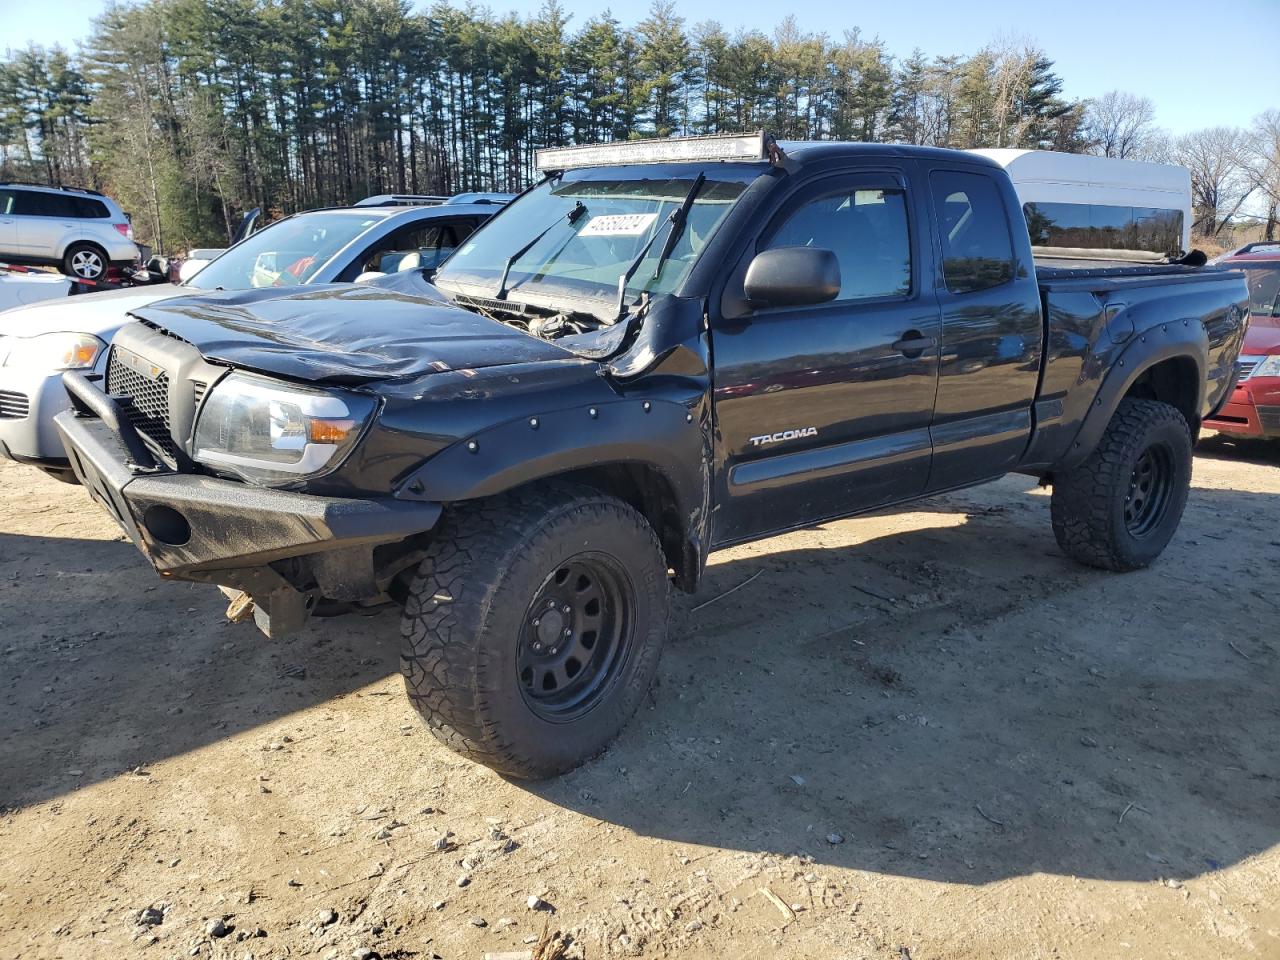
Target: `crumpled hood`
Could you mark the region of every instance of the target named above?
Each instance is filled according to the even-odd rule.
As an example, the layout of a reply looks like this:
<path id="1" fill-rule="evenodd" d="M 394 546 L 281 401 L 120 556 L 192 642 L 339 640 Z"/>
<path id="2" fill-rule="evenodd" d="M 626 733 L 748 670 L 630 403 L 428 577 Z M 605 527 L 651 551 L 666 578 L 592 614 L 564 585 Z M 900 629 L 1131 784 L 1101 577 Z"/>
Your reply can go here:
<path id="1" fill-rule="evenodd" d="M 506 325 L 437 300 L 362 285 L 338 284 L 308 287 L 306 291 L 282 295 L 278 289 L 217 293 L 174 299 L 133 311 L 133 315 L 195 345 L 206 359 L 304 381 L 324 381 L 347 384 L 414 377 L 434 371 L 461 370 L 541 361 L 577 359 L 572 353 Z"/>

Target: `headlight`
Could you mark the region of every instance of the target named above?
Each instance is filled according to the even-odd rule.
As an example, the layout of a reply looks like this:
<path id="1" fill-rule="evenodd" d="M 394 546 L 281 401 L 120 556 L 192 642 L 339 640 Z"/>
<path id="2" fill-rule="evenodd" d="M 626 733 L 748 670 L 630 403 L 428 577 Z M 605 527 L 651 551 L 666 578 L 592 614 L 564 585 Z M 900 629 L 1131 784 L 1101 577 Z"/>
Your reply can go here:
<path id="1" fill-rule="evenodd" d="M 233 374 L 220 381 L 205 400 L 196 423 L 194 460 L 255 483 L 278 483 L 314 477 L 336 468 L 355 444 L 376 406 L 374 399 L 350 394 L 337 394 L 291 386 L 240 374 Z"/>
<path id="2" fill-rule="evenodd" d="M 0 351 L 5 367 L 23 367 L 36 370 L 63 370 L 92 368 L 105 344 L 96 337 L 88 334 L 62 332 L 46 334 L 30 338 L 8 337 Z"/>
<path id="3" fill-rule="evenodd" d="M 1266 377 L 1280 377 L 1280 354 L 1273 354 L 1267 356 L 1253 368 L 1249 378 Z"/>

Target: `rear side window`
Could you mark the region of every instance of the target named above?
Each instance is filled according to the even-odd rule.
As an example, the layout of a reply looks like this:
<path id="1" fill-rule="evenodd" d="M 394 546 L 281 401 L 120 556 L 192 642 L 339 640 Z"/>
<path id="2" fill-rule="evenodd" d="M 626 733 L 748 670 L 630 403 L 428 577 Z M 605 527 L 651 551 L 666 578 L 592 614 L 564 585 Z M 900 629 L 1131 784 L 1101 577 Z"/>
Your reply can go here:
<path id="1" fill-rule="evenodd" d="M 110 214 L 105 204 L 100 201 L 86 197 L 71 197 L 72 203 L 78 217 L 89 219 L 95 219 L 108 218 Z"/>
<path id="2" fill-rule="evenodd" d="M 839 261 L 841 290 L 837 300 L 844 301 L 903 296 L 910 292 L 911 282 L 910 242 L 904 192 L 899 189 L 860 189 L 846 187 L 809 200 L 792 213 L 767 242 L 766 249 L 806 246 L 831 250 Z"/>
<path id="3" fill-rule="evenodd" d="M 1014 260 L 1007 215 L 999 190 L 991 179 L 982 175 L 949 171 L 935 171 L 931 176 L 933 200 L 942 240 L 944 277 L 947 288 L 951 293 L 964 294 L 992 288 L 1011 280 L 1014 274 Z"/>

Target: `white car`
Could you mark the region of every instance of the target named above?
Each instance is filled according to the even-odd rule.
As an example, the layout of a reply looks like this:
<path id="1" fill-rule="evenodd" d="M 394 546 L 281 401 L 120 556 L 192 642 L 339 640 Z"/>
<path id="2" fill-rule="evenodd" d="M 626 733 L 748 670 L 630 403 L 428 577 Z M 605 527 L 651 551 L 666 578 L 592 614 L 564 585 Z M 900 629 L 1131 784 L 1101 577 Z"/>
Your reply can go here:
<path id="1" fill-rule="evenodd" d="M 502 208 L 493 204 L 461 204 L 433 206 L 371 206 L 317 210 L 288 217 L 254 234 L 216 258 L 187 284 L 144 286 L 34 304 L 0 313 L 0 457 L 31 464 L 63 480 L 75 482 L 53 421 L 55 415 L 70 406 L 61 378 L 66 369 L 105 375 L 109 342 L 133 310 L 163 299 L 198 296 L 201 292 L 344 282 L 414 268 L 434 268 L 480 224 Z"/>
<path id="2" fill-rule="evenodd" d="M 129 218 L 114 200 L 96 191 L 86 189 L 0 182 L 0 260 L 11 263 L 56 266 L 66 275 L 79 280 L 95 282 L 104 278 L 110 265 L 125 266 L 138 260 L 140 255 Z"/>
<path id="3" fill-rule="evenodd" d="M 0 263 L 0 311 L 31 304 L 45 300 L 67 297 L 71 291 L 71 281 L 62 275 L 37 271 L 27 272 L 11 271 Z"/>

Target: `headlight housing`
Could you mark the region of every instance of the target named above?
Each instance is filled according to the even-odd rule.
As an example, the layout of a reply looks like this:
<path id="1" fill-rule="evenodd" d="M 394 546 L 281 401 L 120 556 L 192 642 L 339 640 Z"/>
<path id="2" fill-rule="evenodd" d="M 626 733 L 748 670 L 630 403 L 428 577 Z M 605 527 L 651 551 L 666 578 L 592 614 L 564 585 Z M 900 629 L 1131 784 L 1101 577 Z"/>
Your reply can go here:
<path id="1" fill-rule="evenodd" d="M 368 397 L 302 388 L 234 372 L 219 382 L 207 396 L 199 413 L 194 434 L 194 459 L 210 468 L 262 485 L 285 483 L 319 476 L 336 468 L 355 445 L 376 408 L 376 401 Z"/>
<path id="2" fill-rule="evenodd" d="M 1270 354 L 1263 359 L 1251 370 L 1250 379 L 1260 377 L 1280 377 L 1280 354 Z"/>
<path id="3" fill-rule="evenodd" d="M 57 332 L 28 338 L 16 337 L 6 337 L 0 345 L 0 365 L 50 371 L 92 368 L 105 347 L 104 342 L 90 334 L 67 332 Z"/>

